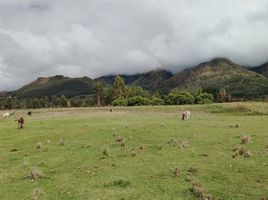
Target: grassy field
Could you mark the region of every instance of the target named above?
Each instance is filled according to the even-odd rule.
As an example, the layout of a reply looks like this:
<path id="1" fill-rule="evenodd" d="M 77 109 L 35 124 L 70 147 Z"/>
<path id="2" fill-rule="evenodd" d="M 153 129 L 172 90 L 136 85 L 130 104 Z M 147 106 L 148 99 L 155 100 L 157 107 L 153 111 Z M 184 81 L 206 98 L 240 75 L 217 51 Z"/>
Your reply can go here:
<path id="1" fill-rule="evenodd" d="M 174 199 L 214 199 L 241 200 L 246 199 L 255 200 L 268 198 L 268 103 L 233 103 L 229 104 L 195 105 L 189 106 L 134 107 L 114 108 L 111 113 L 109 108 L 82 108 L 33 110 L 33 116 L 26 116 L 27 110 L 13 111 L 14 115 L 8 119 L 0 119 L 0 200 L 42 199 L 54 200 L 90 199 L 94 200 L 133 199 L 161 199 L 165 200 Z M 24 114 L 26 120 L 24 129 L 18 129 L 13 117 Z M 187 109 L 193 113 L 189 121 L 180 120 L 180 112 Z M 251 141 L 245 144 L 241 143 L 241 135 L 249 136 Z M 0 111 L 1 116 L 5 111 Z M 237 148 L 236 152 L 232 151 Z"/>

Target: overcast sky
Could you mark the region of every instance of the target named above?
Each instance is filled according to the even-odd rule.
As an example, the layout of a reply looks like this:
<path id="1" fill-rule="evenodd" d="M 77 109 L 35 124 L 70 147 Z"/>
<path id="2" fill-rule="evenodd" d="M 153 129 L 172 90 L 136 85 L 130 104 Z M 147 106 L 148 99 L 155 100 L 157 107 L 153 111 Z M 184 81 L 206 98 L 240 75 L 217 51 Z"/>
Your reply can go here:
<path id="1" fill-rule="evenodd" d="M 40 76 L 51 76 L 60 74 L 72 77 L 87 76 L 94 78 L 103 75 L 119 73 L 131 74 L 139 72 L 144 72 L 158 68 L 162 68 L 176 72 L 186 68 L 194 66 L 201 62 L 207 61 L 215 57 L 227 57 L 237 63 L 249 66 L 258 65 L 268 61 L 268 0 L 122 0 L 0 0 L 0 91 L 16 89 Z"/>

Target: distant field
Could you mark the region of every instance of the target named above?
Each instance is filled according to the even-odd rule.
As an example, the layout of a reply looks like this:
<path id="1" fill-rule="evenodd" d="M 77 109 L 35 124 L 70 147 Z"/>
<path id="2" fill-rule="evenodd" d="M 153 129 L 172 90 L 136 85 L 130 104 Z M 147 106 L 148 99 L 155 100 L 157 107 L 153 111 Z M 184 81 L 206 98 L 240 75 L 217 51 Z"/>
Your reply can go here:
<path id="1" fill-rule="evenodd" d="M 8 119 L 0 119 L 0 200 L 42 199 L 53 200 L 95 200 L 142 199 L 163 200 L 178 199 L 193 200 L 197 199 L 256 200 L 263 198 L 268 200 L 268 103 L 253 103 L 243 103 L 179 106 L 141 107 L 115 107 L 111 113 L 109 108 L 81 108 L 32 110 L 33 116 L 26 116 L 27 110 L 12 111 L 13 115 Z M 26 120 L 24 129 L 18 130 L 14 117 L 19 115 L 24 115 Z M 180 116 L 181 110 L 190 110 L 192 115 L 189 121 L 181 121 Z M 246 144 L 241 144 L 240 135 L 250 136 L 250 141 Z M 6 111 L 0 111 L 1 116 Z M 234 152 L 235 147 L 239 149 Z"/>

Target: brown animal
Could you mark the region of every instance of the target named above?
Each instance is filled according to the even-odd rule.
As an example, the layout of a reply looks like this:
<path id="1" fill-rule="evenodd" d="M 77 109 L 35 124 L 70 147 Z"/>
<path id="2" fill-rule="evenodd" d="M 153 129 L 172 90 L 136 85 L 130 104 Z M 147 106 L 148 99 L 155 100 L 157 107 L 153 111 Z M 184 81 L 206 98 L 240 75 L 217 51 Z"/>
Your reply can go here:
<path id="1" fill-rule="evenodd" d="M 19 117 L 17 120 L 18 124 L 18 129 L 19 129 L 23 128 L 24 122 L 24 118 L 23 117 Z"/>
<path id="2" fill-rule="evenodd" d="M 182 120 L 188 120 L 191 114 L 191 112 L 189 111 L 184 111 L 182 114 Z"/>

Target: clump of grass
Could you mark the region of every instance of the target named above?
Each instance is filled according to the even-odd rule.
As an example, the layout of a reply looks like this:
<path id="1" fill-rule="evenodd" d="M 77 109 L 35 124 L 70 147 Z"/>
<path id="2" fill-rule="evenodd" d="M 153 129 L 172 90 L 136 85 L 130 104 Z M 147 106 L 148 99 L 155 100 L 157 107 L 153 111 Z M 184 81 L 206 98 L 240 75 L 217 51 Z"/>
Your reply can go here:
<path id="1" fill-rule="evenodd" d="M 239 125 L 237 124 L 233 125 L 230 125 L 231 128 L 239 128 Z"/>
<path id="2" fill-rule="evenodd" d="M 180 147 L 182 148 L 186 148 L 190 145 L 188 145 L 188 141 L 186 140 L 180 142 Z"/>
<path id="3" fill-rule="evenodd" d="M 208 153 L 203 153 L 199 154 L 200 156 L 204 157 L 208 157 Z"/>
<path id="4" fill-rule="evenodd" d="M 110 154 L 109 155 L 109 150 L 108 149 L 104 149 L 102 152 L 102 157 L 101 155 L 100 160 L 103 159 L 104 159 L 108 158 Z"/>
<path id="5" fill-rule="evenodd" d="M 20 150 L 17 148 L 13 148 L 9 150 L 11 151 L 9 152 L 16 152 Z"/>
<path id="6" fill-rule="evenodd" d="M 32 196 L 32 200 L 37 200 L 41 199 L 44 195 L 45 194 L 44 191 L 38 188 L 36 189 L 34 189 L 33 192 Z"/>
<path id="7" fill-rule="evenodd" d="M 122 148 L 126 147 L 126 144 L 123 140 L 120 144 L 120 147 L 124 147 Z"/>
<path id="8" fill-rule="evenodd" d="M 137 155 L 135 151 L 132 151 L 131 154 L 132 157 L 135 157 Z"/>
<path id="9" fill-rule="evenodd" d="M 198 170 L 198 169 L 194 167 L 190 167 L 187 171 L 187 173 L 188 175 L 197 174 Z"/>
<path id="10" fill-rule="evenodd" d="M 240 147 L 238 147 L 234 149 L 233 150 L 234 153 L 232 157 L 234 158 L 239 155 L 240 156 L 244 156 L 242 157 L 248 158 L 253 155 L 252 154 L 249 150 L 245 149 L 247 148 Z"/>
<path id="11" fill-rule="evenodd" d="M 181 141 L 173 139 L 172 139 L 168 141 L 168 145 L 169 143 L 172 147 L 176 148 L 175 147 L 179 146 L 181 148 L 186 148 L 190 145 L 188 145 L 188 141 L 186 139 Z"/>
<path id="12" fill-rule="evenodd" d="M 247 135 L 242 135 L 240 136 L 241 142 L 241 144 L 246 144 L 250 143 L 251 139 L 251 137 Z"/>
<path id="13" fill-rule="evenodd" d="M 37 149 L 41 149 L 42 147 L 42 143 L 41 142 L 37 142 L 36 147 Z"/>
<path id="14" fill-rule="evenodd" d="M 130 182 L 126 180 L 122 179 L 117 179 L 119 180 L 116 180 L 109 184 L 105 184 L 105 187 L 107 187 L 111 186 L 125 188 L 129 186 L 130 184 Z"/>
<path id="15" fill-rule="evenodd" d="M 115 141 L 121 143 L 123 140 L 123 138 L 119 136 L 116 136 Z"/>
<path id="16" fill-rule="evenodd" d="M 192 182 L 193 180 L 192 176 L 191 175 L 187 175 L 186 179 L 184 179 L 188 182 Z"/>
<path id="17" fill-rule="evenodd" d="M 104 149 L 102 153 L 102 154 L 105 158 L 109 157 L 109 153 L 108 149 Z"/>
<path id="18" fill-rule="evenodd" d="M 178 142 L 174 139 L 172 139 L 167 142 L 167 143 L 171 145 L 176 145 L 177 143 Z"/>
<path id="19" fill-rule="evenodd" d="M 64 140 L 61 138 L 60 139 L 59 144 L 60 146 L 64 146 L 65 144 Z"/>
<path id="20" fill-rule="evenodd" d="M 160 150 L 164 149 L 163 148 L 163 145 L 159 145 L 158 148 Z"/>
<path id="21" fill-rule="evenodd" d="M 30 172 L 30 176 L 29 176 L 33 182 L 34 181 L 35 181 L 41 178 L 42 177 L 42 173 L 40 169 L 36 167 L 33 167 Z"/>
<path id="22" fill-rule="evenodd" d="M 193 195 L 197 197 L 201 200 L 210 200 L 213 199 L 209 196 L 211 195 L 206 194 L 206 192 L 202 187 L 200 183 L 196 182 L 192 182 L 192 187 L 191 185 L 190 191 Z"/>
<path id="23" fill-rule="evenodd" d="M 139 148 L 140 150 L 144 150 L 145 148 L 144 144 L 143 146 L 142 144 Z"/>
<path id="24" fill-rule="evenodd" d="M 178 177 L 179 176 L 181 175 L 181 172 L 179 168 L 177 167 L 176 167 L 173 173 L 174 173 L 174 175 Z"/>

